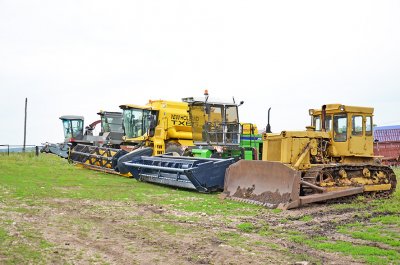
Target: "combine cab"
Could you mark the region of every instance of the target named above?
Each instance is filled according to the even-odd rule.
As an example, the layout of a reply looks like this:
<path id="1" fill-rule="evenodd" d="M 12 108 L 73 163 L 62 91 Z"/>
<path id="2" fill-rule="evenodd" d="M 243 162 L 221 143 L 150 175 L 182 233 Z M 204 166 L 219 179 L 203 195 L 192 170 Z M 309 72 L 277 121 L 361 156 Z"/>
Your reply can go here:
<path id="1" fill-rule="evenodd" d="M 379 194 L 379 196 L 388 196 L 396 189 L 396 177 L 391 168 L 377 163 L 373 154 L 373 147 L 372 124 L 373 108 L 346 106 L 338 104 L 325 105 L 319 110 L 310 110 L 312 124 L 304 131 L 284 131 L 279 134 L 263 133 L 263 150 L 262 161 L 241 161 L 229 167 L 225 175 L 224 193 L 229 198 L 263 205 L 273 208 L 277 207 L 285 209 L 294 208 L 309 203 L 363 193 Z"/>
<path id="2" fill-rule="evenodd" d="M 40 152 L 51 153 L 56 154 L 64 158 L 68 158 L 69 152 L 70 146 L 69 148 L 69 143 L 74 143 L 75 141 L 79 141 L 83 139 L 84 135 L 83 128 L 84 130 L 84 117 L 80 116 L 70 115 L 66 115 L 59 117 L 63 125 L 64 138 L 64 142 L 55 144 L 51 143 L 45 143 Z M 94 123 L 99 123 L 99 120 Z"/>

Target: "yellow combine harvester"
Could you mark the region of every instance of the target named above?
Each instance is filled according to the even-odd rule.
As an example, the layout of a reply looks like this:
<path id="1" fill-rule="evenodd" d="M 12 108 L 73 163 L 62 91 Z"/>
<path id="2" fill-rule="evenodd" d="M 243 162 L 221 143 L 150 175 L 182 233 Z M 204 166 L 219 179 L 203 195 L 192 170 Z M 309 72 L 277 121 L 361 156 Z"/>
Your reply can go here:
<path id="1" fill-rule="evenodd" d="M 193 146 L 193 140 L 191 126 L 188 111 L 188 104 L 185 102 L 178 102 L 162 100 L 151 100 L 145 106 L 133 105 L 129 104 L 119 106 L 123 111 L 123 124 L 125 133 L 124 140 L 125 145 L 122 147 L 130 151 L 140 146 L 145 146 L 153 148 L 153 155 L 163 154 L 167 152 L 175 152 L 182 154 L 188 146 Z"/>
<path id="2" fill-rule="evenodd" d="M 311 109 L 310 112 L 312 123 L 305 131 L 283 131 L 279 134 L 267 133 L 263 135 L 263 148 L 262 161 L 248 161 L 242 160 L 230 166 L 227 170 L 225 178 L 224 191 L 227 197 L 242 201 L 264 205 L 273 208 L 277 207 L 286 209 L 298 207 L 305 204 L 367 192 L 387 196 L 396 189 L 396 176 L 391 168 L 377 163 L 373 154 L 373 108 L 349 106 L 338 104 L 328 104 L 317 110 Z"/>
<path id="3" fill-rule="evenodd" d="M 102 148 L 83 145 L 79 145 L 71 150 L 70 159 L 74 162 L 95 170 L 100 170 L 112 173 L 130 174 L 125 168 L 122 162 L 130 160 L 136 156 L 149 155 L 156 155 L 163 154 L 167 152 L 175 152 L 181 155 L 188 146 L 192 146 L 193 144 L 191 127 L 188 112 L 188 104 L 184 102 L 178 102 L 162 100 L 150 100 L 145 106 L 129 104 L 119 106 L 123 111 L 123 122 L 124 134 L 123 141 L 120 145 L 121 149 L 117 149 L 102 147 Z"/>

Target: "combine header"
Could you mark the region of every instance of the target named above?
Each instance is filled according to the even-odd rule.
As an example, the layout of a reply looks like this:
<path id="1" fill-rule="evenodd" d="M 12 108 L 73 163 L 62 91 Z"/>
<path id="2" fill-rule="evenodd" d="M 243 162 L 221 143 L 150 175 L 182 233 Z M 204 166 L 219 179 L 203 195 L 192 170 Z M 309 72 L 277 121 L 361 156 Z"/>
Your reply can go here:
<path id="1" fill-rule="evenodd" d="M 223 189 L 225 172 L 226 168 L 230 165 L 235 162 L 234 158 L 226 159 L 200 158 L 176 156 L 166 154 L 159 156 L 152 157 L 150 156 L 143 156 L 135 158 L 129 162 L 124 162 L 124 165 L 129 168 L 131 173 L 137 180 L 161 184 L 205 192 L 219 191 Z"/>

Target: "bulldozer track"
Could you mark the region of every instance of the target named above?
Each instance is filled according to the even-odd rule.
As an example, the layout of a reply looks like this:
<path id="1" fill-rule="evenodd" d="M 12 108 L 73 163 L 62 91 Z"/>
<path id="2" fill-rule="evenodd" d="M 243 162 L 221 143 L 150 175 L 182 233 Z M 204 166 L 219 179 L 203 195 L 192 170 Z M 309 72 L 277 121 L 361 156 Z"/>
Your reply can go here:
<path id="1" fill-rule="evenodd" d="M 395 191 L 397 183 L 396 176 L 391 168 L 383 165 L 359 164 L 349 164 L 345 165 L 322 165 L 313 167 L 304 173 L 302 178 L 303 180 L 313 184 L 319 186 L 319 177 L 329 175 L 336 181 L 340 178 L 339 171 L 344 170 L 350 174 L 354 174 L 357 172 L 361 172 L 361 176 L 363 168 L 368 168 L 372 172 L 376 172 L 380 171 L 384 172 L 387 177 L 388 183 L 392 185 L 390 190 L 377 191 L 369 192 L 363 192 L 367 195 L 376 198 L 384 198 L 388 197 Z M 348 178 L 351 179 L 351 177 Z"/>

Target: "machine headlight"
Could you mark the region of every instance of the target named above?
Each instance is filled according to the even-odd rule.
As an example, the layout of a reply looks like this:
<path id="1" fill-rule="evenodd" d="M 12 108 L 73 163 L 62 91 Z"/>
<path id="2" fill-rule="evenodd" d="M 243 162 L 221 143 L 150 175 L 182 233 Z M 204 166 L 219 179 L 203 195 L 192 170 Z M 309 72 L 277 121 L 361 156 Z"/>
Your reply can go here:
<path id="1" fill-rule="evenodd" d="M 344 105 L 340 105 L 339 108 L 340 111 L 345 111 L 345 106 Z"/>

